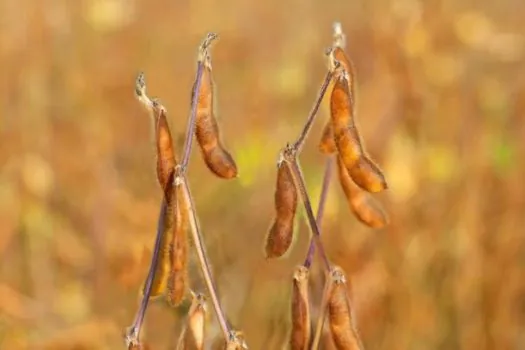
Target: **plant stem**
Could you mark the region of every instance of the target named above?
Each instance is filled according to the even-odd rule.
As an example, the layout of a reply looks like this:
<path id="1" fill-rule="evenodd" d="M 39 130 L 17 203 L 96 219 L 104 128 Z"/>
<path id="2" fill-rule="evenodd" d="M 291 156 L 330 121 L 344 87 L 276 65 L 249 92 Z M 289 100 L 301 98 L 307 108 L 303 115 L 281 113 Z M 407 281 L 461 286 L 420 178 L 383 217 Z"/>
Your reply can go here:
<path id="1" fill-rule="evenodd" d="M 185 142 L 183 150 L 183 156 L 181 164 L 183 168 L 187 167 L 191 153 L 193 137 L 195 126 L 196 112 L 197 108 L 197 104 L 201 82 L 202 75 L 203 69 L 203 62 L 199 61 L 198 63 L 196 77 L 192 93 L 191 109 L 186 131 Z"/>
<path id="2" fill-rule="evenodd" d="M 320 236 L 320 232 L 314 216 L 311 204 L 307 190 L 304 178 L 299 161 L 294 149 L 289 146 L 284 153 L 284 158 L 291 170 L 294 183 L 300 194 L 306 213 L 308 222 L 313 235 L 312 238 L 316 245 L 327 272 L 331 272 L 331 264 L 325 252 Z"/>
<path id="3" fill-rule="evenodd" d="M 312 109 L 297 141 L 293 144 L 293 148 L 295 149 L 297 153 L 300 153 L 310 130 L 312 126 L 320 106 L 333 75 L 333 71 L 329 70 L 326 75 L 323 83 L 321 87 L 314 105 Z"/>
<path id="4" fill-rule="evenodd" d="M 194 205 L 187 179 L 185 174 L 181 174 L 176 178 L 176 182 L 180 181 L 183 188 L 184 195 L 190 216 L 190 225 L 193 241 L 196 249 L 200 267 L 215 310 L 219 324 L 226 340 L 228 338 L 230 333 L 230 329 L 219 301 L 217 290 L 212 277 L 210 265 L 207 256 Z"/>
<path id="5" fill-rule="evenodd" d="M 140 333 L 151 293 L 153 280 L 155 276 L 156 266 L 159 256 L 161 243 L 165 225 L 164 220 L 167 208 L 167 201 L 164 196 L 161 206 L 158 220 L 156 237 L 150 266 L 143 291 L 143 297 L 139 308 L 134 319 L 133 325 L 127 329 L 126 340 L 128 348 L 130 344 L 138 345 L 140 342 Z"/>
<path id="6" fill-rule="evenodd" d="M 192 144 L 194 134 L 198 99 L 204 67 L 204 62 L 208 57 L 208 49 L 213 41 L 218 38 L 218 35 L 214 33 L 208 33 L 203 42 L 199 48 L 197 67 L 197 71 L 194 85 L 192 91 L 192 96 L 190 114 L 187 126 L 186 133 L 185 142 L 183 150 L 183 156 L 181 165 L 184 170 L 187 168 L 189 160 L 191 154 Z"/>
<path id="7" fill-rule="evenodd" d="M 311 345 L 311 349 L 317 349 L 319 344 L 323 329 L 327 311 L 327 306 L 333 284 L 332 274 L 328 274 L 326 277 L 325 282 L 319 313 L 315 331 L 314 338 Z"/>
<path id="8" fill-rule="evenodd" d="M 319 199 L 318 208 L 316 218 L 316 222 L 318 227 L 322 227 L 322 219 L 324 214 L 324 210 L 327 196 L 331 180 L 333 171 L 334 160 L 333 156 L 329 156 L 326 162 L 321 192 Z M 315 242 L 313 238 L 311 238 L 309 248 L 303 265 L 308 268 L 310 267 L 312 263 L 315 250 Z"/>

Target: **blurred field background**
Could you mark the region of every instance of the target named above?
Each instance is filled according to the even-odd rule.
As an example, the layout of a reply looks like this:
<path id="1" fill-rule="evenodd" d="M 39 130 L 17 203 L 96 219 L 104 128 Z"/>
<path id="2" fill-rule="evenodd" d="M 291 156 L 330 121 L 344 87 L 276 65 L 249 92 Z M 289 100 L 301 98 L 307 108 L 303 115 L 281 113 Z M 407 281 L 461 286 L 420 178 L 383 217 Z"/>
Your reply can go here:
<path id="1" fill-rule="evenodd" d="M 231 181 L 217 180 L 205 167 L 196 148 L 193 154 L 189 176 L 221 298 L 231 322 L 245 332 L 251 349 L 280 349 L 287 339 L 291 272 L 306 252 L 308 232 L 303 221 L 293 251 L 284 259 L 268 262 L 263 259 L 263 241 L 273 214 L 273 195 L 278 149 L 297 136 L 314 100 L 326 70 L 323 51 L 332 41 L 332 21 L 341 21 L 349 42 L 347 51 L 356 63 L 359 85 L 358 105 L 361 130 L 370 152 L 387 174 L 391 190 L 378 196 L 391 214 L 392 225 L 378 232 L 363 227 L 352 215 L 337 182 L 332 182 L 323 229 L 328 254 L 350 275 L 357 322 L 367 349 L 525 349 L 525 36 L 525 1 L 382 0 L 360 1 L 262 1 L 4 0 L 0 3 L 0 233 L 0 349 L 124 349 L 123 332 L 132 322 L 138 302 L 138 291 L 147 272 L 161 197 L 154 171 L 154 157 L 149 120 L 133 96 L 135 74 L 145 70 L 150 95 L 159 97 L 168 110 L 172 131 L 180 145 L 186 125 L 197 47 L 207 31 L 216 31 L 222 37 L 212 50 L 220 120 L 225 141 L 237 161 L 241 178 Z M 161 301 L 150 304 L 143 336 L 152 349 L 173 349 L 186 309 L 171 310 Z M 301 160 L 315 204 L 320 191 L 324 160 L 316 148 L 329 108 L 325 102 Z M 192 265 L 193 287 L 203 290 L 197 267 Z M 210 337 L 220 334 L 212 316 L 209 329 Z"/>

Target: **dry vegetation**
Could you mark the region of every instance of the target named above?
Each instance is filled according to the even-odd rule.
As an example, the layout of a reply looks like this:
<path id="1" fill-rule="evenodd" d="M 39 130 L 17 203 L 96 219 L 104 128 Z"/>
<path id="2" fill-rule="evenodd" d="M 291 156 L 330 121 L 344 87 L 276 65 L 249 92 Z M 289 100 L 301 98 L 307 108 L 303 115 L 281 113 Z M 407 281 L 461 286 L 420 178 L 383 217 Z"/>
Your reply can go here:
<path id="1" fill-rule="evenodd" d="M 313 337 L 322 302 L 335 311 L 351 303 L 360 338 L 367 349 L 525 349 L 525 53 L 523 1 L 420 1 L 312 2 L 152 1 L 95 0 L 42 2 L 5 0 L 0 6 L 0 59 L 3 69 L 0 103 L 0 349 L 122 349 L 125 328 L 133 319 L 151 260 L 163 188 L 171 176 L 158 171 L 156 130 L 133 95 L 138 70 L 147 71 L 148 89 L 161 98 L 174 149 L 182 151 L 196 69 L 196 49 L 207 31 L 216 30 L 222 38 L 213 51 L 213 75 L 218 87 L 216 103 L 225 150 L 234 159 L 239 177 L 225 182 L 214 175 L 236 177 L 230 167 L 215 169 L 199 158 L 216 154 L 203 138 L 189 161 L 188 177 L 227 326 L 241 330 L 251 349 L 278 349 L 290 341 L 292 299 L 296 314 L 302 314 L 306 293 L 311 300 L 308 312 L 313 324 L 302 327 Z M 277 156 L 285 144 L 297 138 L 327 70 L 322 52 L 331 42 L 332 21 L 340 20 L 347 36 L 346 51 L 355 64 L 358 127 L 370 159 L 379 164 L 388 183 L 388 191 L 371 194 L 349 180 L 344 160 L 333 162 L 334 175 L 322 166 L 334 145 L 318 144 L 333 113 L 330 98 L 325 98 L 301 155 L 302 169 L 315 213 L 327 173 L 331 178 L 320 229 L 327 258 L 346 273 L 344 278 L 334 269 L 331 289 L 324 287 L 323 260 L 314 260 L 307 277 L 297 265 L 303 262 L 310 245 L 307 215 L 298 192 L 296 213 L 285 220 L 294 235 L 282 259 L 267 259 L 265 242 L 272 224 Z M 221 344 L 223 327 L 212 313 L 210 299 L 188 292 L 178 309 L 158 297 L 150 301 L 142 333 L 150 349 L 175 348 L 178 343 L 199 341 L 190 328 L 206 319 L 206 340 Z M 188 247 L 187 287 L 208 295 L 192 242 Z M 322 348 L 331 349 L 330 330 L 348 321 L 331 312 L 321 339 Z M 384 214 L 374 217 L 355 209 L 364 203 Z M 176 265 L 168 253 L 158 271 L 168 271 Z M 158 291 L 168 288 L 168 279 L 157 284 Z M 180 301 L 172 287 L 173 305 Z"/>

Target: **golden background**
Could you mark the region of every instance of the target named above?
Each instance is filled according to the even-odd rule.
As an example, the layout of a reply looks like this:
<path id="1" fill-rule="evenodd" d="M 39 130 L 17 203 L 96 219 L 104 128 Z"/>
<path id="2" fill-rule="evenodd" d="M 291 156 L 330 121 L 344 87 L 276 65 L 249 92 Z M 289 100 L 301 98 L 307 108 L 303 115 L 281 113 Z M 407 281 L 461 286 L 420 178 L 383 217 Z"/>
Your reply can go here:
<path id="1" fill-rule="evenodd" d="M 387 228 L 376 232 L 361 225 L 351 213 L 336 180 L 332 184 L 322 229 L 328 255 L 349 274 L 358 324 L 366 349 L 525 349 L 525 26 L 523 1 L 386 0 L 360 1 L 261 1 L 3 0 L 0 4 L 0 259 L 0 349 L 124 349 L 123 330 L 131 324 L 151 255 L 161 194 L 156 182 L 150 121 L 134 97 L 134 80 L 140 69 L 146 73 L 149 94 L 159 97 L 168 110 L 169 121 L 180 148 L 189 112 L 190 91 L 195 75 L 197 47 L 208 30 L 222 36 L 212 50 L 220 120 L 224 140 L 239 165 L 240 179 L 228 181 L 217 179 L 205 167 L 197 149 L 193 152 L 189 177 L 223 305 L 231 322 L 245 333 L 251 349 L 279 349 L 285 343 L 289 325 L 290 279 L 293 267 L 302 261 L 309 239 L 304 219 L 292 252 L 281 260 L 265 261 L 262 245 L 273 214 L 273 196 L 278 150 L 298 136 L 327 69 L 322 51 L 332 43 L 332 22 L 341 21 L 348 40 L 347 51 L 357 66 L 359 122 L 368 150 L 386 174 L 391 189 L 378 197 L 389 211 L 393 223 Z M 143 336 L 152 349 L 174 348 L 186 310 L 172 310 L 160 301 L 150 303 Z M 325 100 L 301 159 L 315 210 L 325 161 L 316 147 L 329 110 Z M 195 262 L 190 269 L 194 288 L 204 290 Z M 220 335 L 212 314 L 208 338 Z"/>

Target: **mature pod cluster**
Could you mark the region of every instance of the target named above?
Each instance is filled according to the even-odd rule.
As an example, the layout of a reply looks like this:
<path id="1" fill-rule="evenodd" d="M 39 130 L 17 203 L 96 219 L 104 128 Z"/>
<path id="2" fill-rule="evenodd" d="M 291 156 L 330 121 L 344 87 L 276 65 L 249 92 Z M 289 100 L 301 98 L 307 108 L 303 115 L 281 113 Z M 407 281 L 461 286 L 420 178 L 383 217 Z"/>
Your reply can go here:
<path id="1" fill-rule="evenodd" d="M 388 216 L 371 194 L 385 190 L 388 186 L 381 170 L 371 159 L 366 152 L 355 118 L 356 114 L 355 73 L 353 65 L 344 52 L 344 37 L 340 25 L 336 25 L 334 45 L 326 53 L 329 60 L 329 70 L 314 106 L 297 141 L 281 151 L 278 166 L 275 196 L 275 217 L 266 239 L 266 257 L 271 258 L 280 257 L 288 251 L 293 240 L 293 226 L 297 205 L 298 194 L 302 199 L 309 224 L 313 235 L 305 262 L 294 270 L 292 282 L 290 349 L 295 350 L 314 349 L 318 348 L 326 314 L 328 314 L 330 332 L 337 349 L 348 350 L 362 350 L 363 346 L 356 330 L 352 316 L 345 276 L 341 268 L 332 266 L 325 253 L 320 237 L 319 227 L 333 162 L 328 163 L 316 220 L 313 215 L 309 197 L 299 162 L 297 158 L 311 128 L 319 106 L 326 92 L 329 91 L 330 105 L 330 119 L 324 128 L 319 146 L 320 151 L 336 159 L 339 181 L 353 213 L 364 224 L 373 228 L 383 228 L 388 222 Z M 312 337 L 311 327 L 308 285 L 313 253 L 317 247 L 323 260 L 326 274 L 325 289 L 315 332 Z"/>
<path id="2" fill-rule="evenodd" d="M 328 52 L 330 67 L 315 104 L 297 142 L 287 145 L 280 153 L 274 198 L 275 216 L 266 238 L 265 252 L 267 258 L 278 258 L 287 253 L 294 239 L 294 222 L 300 196 L 313 235 L 308 253 L 303 265 L 297 267 L 293 273 L 291 305 L 290 311 L 292 322 L 289 344 L 292 350 L 318 348 L 326 314 L 332 338 L 338 350 L 362 350 L 363 346 L 353 320 L 346 279 L 342 269 L 332 265 L 325 253 L 320 236 L 320 223 L 325 197 L 322 193 L 317 220 L 314 215 L 298 157 L 322 100 L 330 84 L 330 120 L 324 129 L 319 148 L 321 152 L 337 159 L 338 178 L 352 211 L 361 222 L 372 228 L 379 228 L 388 224 L 388 216 L 371 194 L 387 190 L 387 183 L 381 170 L 367 154 L 355 119 L 356 113 L 355 74 L 353 65 L 344 51 L 344 38 L 340 26 L 335 26 L 335 41 Z M 238 173 L 236 163 L 222 141 L 215 111 L 215 86 L 213 81 L 211 59 L 207 48 L 217 36 L 209 33 L 199 51 L 197 76 L 192 92 L 192 107 L 182 161 L 177 158 L 167 121 L 166 110 L 158 101 L 147 98 L 143 74 L 137 78 L 136 94 L 152 118 L 155 137 L 157 178 L 164 195 L 152 263 L 143 291 L 143 301 L 134 322 L 127 335 L 128 348 L 140 348 L 140 329 L 149 298 L 165 296 L 169 305 L 176 306 L 182 302 L 188 289 L 187 263 L 189 250 L 187 232 L 190 227 L 205 281 L 224 336 L 220 346 L 225 349 L 248 349 L 242 333 L 232 330 L 224 315 L 216 294 L 205 253 L 198 223 L 185 173 L 191 150 L 192 141 L 195 136 L 205 163 L 212 173 L 223 179 L 234 179 Z M 206 303 L 203 295 L 191 292 L 192 300 L 184 328 L 179 337 L 177 349 L 203 349 L 205 343 Z M 311 332 L 309 282 L 310 268 L 315 248 L 322 258 L 327 278 L 315 334 Z M 331 166 L 328 164 L 324 179 L 329 179 Z M 323 183 L 323 194 L 327 191 L 329 180 Z"/>
<path id="3" fill-rule="evenodd" d="M 379 168 L 366 154 L 354 118 L 354 104 L 350 95 L 349 82 L 349 75 L 342 65 L 335 69 L 334 84 L 331 96 L 330 105 L 331 119 L 334 139 L 338 153 L 351 177 L 362 188 L 369 192 L 379 192 L 387 188 L 386 181 L 382 172 Z"/>
<path id="4" fill-rule="evenodd" d="M 143 295 L 141 305 L 137 312 L 133 325 L 127 329 L 126 340 L 128 349 L 143 348 L 144 344 L 140 340 L 140 332 L 149 299 L 164 295 L 169 305 L 176 307 L 182 303 L 188 290 L 188 255 L 189 251 L 187 232 L 190 227 L 199 263 L 224 336 L 224 341 L 233 344 L 238 341 L 238 337 L 230 337 L 232 333 L 218 300 L 207 259 L 205 250 L 186 175 L 186 170 L 191 152 L 193 136 L 195 136 L 205 162 L 212 173 L 221 178 L 230 179 L 237 176 L 237 168 L 234 160 L 222 143 L 214 109 L 214 87 L 211 72 L 210 44 L 218 37 L 215 33 L 208 33 L 199 50 L 198 65 L 196 78 L 192 91 L 192 106 L 187 131 L 182 161 L 177 158 L 167 120 L 166 110 L 158 100 L 150 99 L 146 94 L 145 78 L 142 73 L 137 77 L 135 91 L 138 100 L 145 106 L 152 120 L 156 154 L 156 168 L 157 178 L 163 193 L 163 198 L 150 271 L 141 291 Z M 191 289 L 192 300 L 185 326 L 179 338 L 177 349 L 203 349 L 205 342 L 206 305 L 204 295 L 193 293 Z M 247 348 L 246 343 L 242 342 L 243 347 Z"/>
<path id="5" fill-rule="evenodd" d="M 336 24 L 334 32 L 334 43 L 329 52 L 330 60 L 332 65 L 338 64 L 338 68 L 334 68 L 335 72 L 332 90 L 330 98 L 330 113 L 331 117 L 324 128 L 319 146 L 320 151 L 325 154 L 336 154 L 338 166 L 339 179 L 345 195 L 352 211 L 361 222 L 373 228 L 382 228 L 388 223 L 389 219 L 381 204 L 371 197 L 367 192 L 376 193 L 384 190 L 388 187 L 386 180 L 381 170 L 367 154 L 358 129 L 356 118 L 356 98 L 355 69 L 353 64 L 344 51 L 345 40 L 341 30 L 340 25 Z"/>

